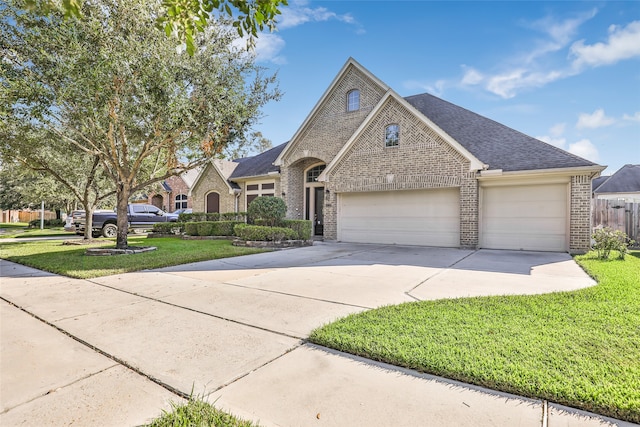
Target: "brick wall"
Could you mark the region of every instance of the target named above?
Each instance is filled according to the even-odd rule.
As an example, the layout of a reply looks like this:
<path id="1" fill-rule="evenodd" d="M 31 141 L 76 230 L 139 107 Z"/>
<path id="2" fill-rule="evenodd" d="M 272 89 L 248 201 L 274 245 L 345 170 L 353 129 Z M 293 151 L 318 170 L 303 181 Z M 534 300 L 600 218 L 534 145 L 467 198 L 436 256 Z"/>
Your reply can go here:
<path id="1" fill-rule="evenodd" d="M 207 164 L 201 177 L 192 190 L 192 208 L 194 212 L 206 212 L 206 197 L 209 192 L 213 191 L 219 193 L 220 209 L 220 213 L 235 212 L 235 195 L 229 193 L 229 187 L 226 181 L 218 174 L 216 169 L 211 164 Z"/>
<path id="2" fill-rule="evenodd" d="M 337 239 L 337 218 L 335 193 L 349 192 L 421 189 L 456 187 L 460 188 L 460 195 L 461 247 L 475 247 L 478 243 L 478 185 L 475 174 L 469 172 L 469 161 L 454 149 L 437 134 L 394 99 L 390 98 L 383 106 L 377 115 L 373 117 L 351 148 L 330 173 L 328 186 L 332 195 L 325 204 L 325 237 L 329 239 Z M 398 146 L 386 148 L 384 143 L 385 127 L 390 123 L 400 124 L 400 141 Z"/>
<path id="3" fill-rule="evenodd" d="M 327 95 L 323 103 L 291 144 L 290 148 L 282 160 L 281 175 L 281 191 L 285 193 L 284 197 L 288 208 L 287 217 L 301 219 L 304 215 L 304 171 L 312 165 L 320 163 L 329 164 L 379 101 L 385 93 L 385 89 L 381 87 L 352 65 L 344 73 L 342 78 Z M 356 111 L 346 112 L 347 92 L 357 88 L 360 92 L 360 109 Z M 330 208 L 329 201 L 325 200 L 325 208 Z"/>
<path id="4" fill-rule="evenodd" d="M 586 252 L 590 249 L 591 223 L 591 175 L 571 176 L 571 191 L 570 214 L 570 244 L 569 253 L 582 253 Z"/>

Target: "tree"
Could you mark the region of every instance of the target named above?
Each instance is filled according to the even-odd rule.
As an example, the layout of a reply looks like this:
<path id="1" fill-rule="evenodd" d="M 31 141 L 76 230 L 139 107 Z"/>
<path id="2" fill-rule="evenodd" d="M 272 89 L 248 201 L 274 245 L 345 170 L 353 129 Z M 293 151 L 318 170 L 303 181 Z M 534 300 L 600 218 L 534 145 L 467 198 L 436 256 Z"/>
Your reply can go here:
<path id="1" fill-rule="evenodd" d="M 225 148 L 224 153 L 224 157 L 231 160 L 261 153 L 268 150 L 273 147 L 271 141 L 263 136 L 261 132 L 257 131 L 253 131 L 248 136 L 240 135 L 236 138 L 231 139 Z"/>
<path id="2" fill-rule="evenodd" d="M 234 34 L 226 26 L 213 22 L 193 40 L 200 54 L 191 57 L 175 49 L 171 41 L 154 27 L 161 5 L 155 0 L 93 0 L 82 3 L 82 19 L 65 19 L 58 12 L 46 17 L 23 13 L 18 0 L 11 0 L 0 12 L 0 26 L 3 56 L 1 80 L 3 127 L 18 129 L 17 134 L 7 143 L 25 147 L 25 135 L 45 132 L 74 147 L 67 155 L 83 154 L 100 168 L 116 193 L 118 220 L 117 248 L 127 248 L 127 203 L 131 194 L 169 177 L 199 166 L 221 153 L 231 133 L 242 133 L 254 123 L 263 104 L 280 96 L 273 76 L 266 77 L 247 52 L 233 48 Z"/>
<path id="3" fill-rule="evenodd" d="M 192 57 L 195 52 L 195 45 L 194 40 L 198 32 L 204 32 L 211 15 L 215 11 L 230 18 L 236 17 L 232 24 L 240 37 L 248 36 L 249 47 L 253 44 L 258 35 L 258 31 L 262 31 L 266 27 L 273 31 L 276 27 L 276 19 L 280 12 L 279 7 L 288 5 L 287 0 L 163 0 L 163 5 L 165 12 L 158 17 L 157 24 L 165 30 L 168 37 L 175 33 L 180 41 L 186 44 L 187 51 Z M 42 14 L 48 14 L 55 10 L 61 10 L 66 17 L 82 18 L 82 0 L 63 0 L 60 5 L 54 0 L 26 0 L 27 7 Z"/>
<path id="4" fill-rule="evenodd" d="M 0 159 L 2 159 L 4 178 L 8 181 L 7 185 L 12 185 L 15 192 L 19 192 L 23 203 L 37 203 L 41 200 L 53 200 L 65 205 L 68 213 L 75 201 L 79 201 L 86 212 L 85 239 L 91 239 L 92 212 L 103 203 L 114 203 L 115 187 L 107 178 L 100 166 L 99 159 L 76 149 L 75 145 L 65 140 L 61 140 L 52 132 L 42 129 L 32 129 L 29 123 L 25 124 L 13 118 L 5 121 L 0 128 Z"/>

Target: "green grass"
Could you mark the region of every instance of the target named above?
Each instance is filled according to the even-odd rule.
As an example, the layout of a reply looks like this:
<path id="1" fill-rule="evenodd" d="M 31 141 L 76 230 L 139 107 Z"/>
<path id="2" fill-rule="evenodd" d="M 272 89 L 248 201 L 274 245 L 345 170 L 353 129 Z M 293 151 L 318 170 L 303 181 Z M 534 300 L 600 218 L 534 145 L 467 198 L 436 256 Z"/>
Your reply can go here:
<path id="1" fill-rule="evenodd" d="M 257 427 L 258 425 L 251 422 L 242 420 L 227 413 L 219 410 L 210 404 L 200 399 L 189 399 L 189 401 L 183 404 L 172 404 L 172 410 L 163 412 L 162 416 L 154 420 L 145 427 L 163 427 L 191 426 L 234 427 Z"/>
<path id="2" fill-rule="evenodd" d="M 260 249 L 233 246 L 229 240 L 183 240 L 173 237 L 148 239 L 144 236 L 129 236 L 128 241 L 130 246 L 156 246 L 157 250 L 133 255 L 85 256 L 86 249 L 92 247 L 115 247 L 114 241 L 103 239 L 98 244 L 84 245 L 62 245 L 63 241 L 57 240 L 0 243 L 0 258 L 46 271 L 75 278 L 90 278 L 182 264 L 193 262 L 251 254 L 265 251 Z"/>
<path id="3" fill-rule="evenodd" d="M 505 296 L 417 302 L 385 307 L 349 316 L 312 332 L 310 340 L 315 343 L 368 358 L 494 389 L 554 402 L 633 422 L 640 423 L 640 252 L 634 251 L 624 260 L 597 260 L 594 254 L 575 257 L 578 262 L 600 284 L 588 289 L 534 296 Z"/>
<path id="4" fill-rule="evenodd" d="M 0 234 L 0 239 L 7 238 L 15 238 L 19 239 L 23 238 L 40 237 L 49 237 L 66 236 L 73 235 L 74 233 L 65 231 L 62 227 L 55 227 L 51 228 L 46 228 L 42 230 L 33 228 L 31 229 L 27 228 L 19 229 L 11 229 L 10 231 Z"/>

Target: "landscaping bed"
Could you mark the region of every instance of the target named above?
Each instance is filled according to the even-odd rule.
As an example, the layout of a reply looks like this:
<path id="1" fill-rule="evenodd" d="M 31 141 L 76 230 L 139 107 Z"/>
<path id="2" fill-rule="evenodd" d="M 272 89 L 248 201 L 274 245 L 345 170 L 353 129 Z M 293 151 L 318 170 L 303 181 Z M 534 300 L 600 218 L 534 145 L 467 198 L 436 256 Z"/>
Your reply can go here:
<path id="1" fill-rule="evenodd" d="M 313 331 L 309 340 L 315 343 L 368 358 L 498 390 L 557 403 L 636 423 L 640 422 L 640 258 L 640 252 L 632 252 L 625 259 L 598 260 L 594 253 L 575 257 L 579 264 L 599 282 L 597 286 L 576 291 L 530 296 L 504 296 L 416 302 L 384 307 L 350 316 Z"/>

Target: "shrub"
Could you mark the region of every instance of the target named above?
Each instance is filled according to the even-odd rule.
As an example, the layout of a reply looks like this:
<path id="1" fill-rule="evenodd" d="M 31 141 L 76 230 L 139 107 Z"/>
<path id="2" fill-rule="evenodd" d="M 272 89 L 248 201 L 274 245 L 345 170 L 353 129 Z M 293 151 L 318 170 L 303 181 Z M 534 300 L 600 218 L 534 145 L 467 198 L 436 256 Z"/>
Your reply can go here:
<path id="1" fill-rule="evenodd" d="M 234 227 L 235 235 L 244 240 L 255 241 L 273 241 L 292 240 L 297 238 L 297 232 L 289 228 L 279 227 L 272 227 L 252 225 L 243 224 L 239 224 Z"/>
<path id="2" fill-rule="evenodd" d="M 262 224 L 266 225 L 275 226 L 283 220 L 286 214 L 286 206 L 285 201 L 277 197 L 269 196 L 261 196 L 263 197 L 258 197 L 251 202 L 248 209 L 248 216 L 251 221 L 261 221 Z"/>
<path id="3" fill-rule="evenodd" d="M 181 234 L 184 230 L 184 225 L 176 222 L 169 222 L 167 223 L 155 223 L 153 226 L 153 232 L 171 234 Z"/>
<path id="4" fill-rule="evenodd" d="M 44 222 L 44 227 L 60 227 L 65 225 L 65 221 L 64 221 L 60 219 L 45 219 Z M 28 226 L 28 228 L 39 228 L 41 220 L 40 219 L 36 219 L 36 220 L 29 221 Z"/>
<path id="5" fill-rule="evenodd" d="M 240 224 L 244 224 L 244 222 L 238 221 L 203 221 L 199 222 L 188 222 L 184 224 L 185 234 L 193 236 L 232 236 L 234 232 L 234 226 Z"/>
<path id="6" fill-rule="evenodd" d="M 308 220 L 283 220 L 280 225 L 284 227 L 289 228 L 297 232 L 297 239 L 302 240 L 310 240 L 312 231 L 312 221 Z"/>
<path id="7" fill-rule="evenodd" d="M 628 246 L 633 244 L 635 242 L 629 239 L 627 235 L 623 232 L 618 230 L 613 230 L 609 227 L 599 228 L 595 230 L 592 236 L 593 240 L 594 240 L 593 249 L 597 251 L 597 255 L 599 259 L 608 259 L 612 250 L 618 251 L 618 259 L 624 259 L 628 251 Z"/>
<path id="8" fill-rule="evenodd" d="M 178 222 L 192 222 L 215 221 L 235 221 L 246 222 L 247 213 L 246 212 L 216 213 L 211 213 L 198 212 L 194 213 L 183 213 L 178 216 Z"/>

